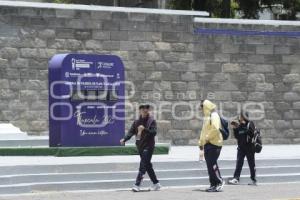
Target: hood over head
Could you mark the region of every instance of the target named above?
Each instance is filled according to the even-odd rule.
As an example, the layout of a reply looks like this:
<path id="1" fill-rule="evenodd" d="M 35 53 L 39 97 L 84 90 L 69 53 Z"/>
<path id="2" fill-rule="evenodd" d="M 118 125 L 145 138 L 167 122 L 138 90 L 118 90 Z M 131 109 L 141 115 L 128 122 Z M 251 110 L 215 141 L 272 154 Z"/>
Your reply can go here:
<path id="1" fill-rule="evenodd" d="M 205 116 L 209 116 L 213 110 L 215 110 L 217 106 L 215 104 L 208 100 L 205 100 L 203 103 L 203 111 Z"/>

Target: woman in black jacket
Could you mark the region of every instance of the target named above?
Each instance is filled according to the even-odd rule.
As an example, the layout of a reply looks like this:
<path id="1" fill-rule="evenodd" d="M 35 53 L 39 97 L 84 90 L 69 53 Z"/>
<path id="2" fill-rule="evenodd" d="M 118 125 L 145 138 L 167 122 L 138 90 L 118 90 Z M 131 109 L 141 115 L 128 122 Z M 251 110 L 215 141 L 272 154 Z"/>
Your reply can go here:
<path id="1" fill-rule="evenodd" d="M 231 124 L 233 128 L 234 134 L 234 136 L 237 140 L 238 145 L 237 152 L 237 157 L 236 168 L 234 173 L 234 177 L 230 180 L 229 179 L 229 184 L 237 185 L 239 182 L 240 177 L 244 162 L 245 157 L 246 157 L 249 165 L 251 177 L 251 182 L 247 185 L 256 185 L 257 183 L 256 177 L 255 158 L 255 154 L 254 147 L 252 143 L 252 139 L 254 136 L 255 126 L 253 122 L 249 120 L 249 116 L 247 112 L 242 112 L 240 116 L 239 122 L 232 122 Z"/>

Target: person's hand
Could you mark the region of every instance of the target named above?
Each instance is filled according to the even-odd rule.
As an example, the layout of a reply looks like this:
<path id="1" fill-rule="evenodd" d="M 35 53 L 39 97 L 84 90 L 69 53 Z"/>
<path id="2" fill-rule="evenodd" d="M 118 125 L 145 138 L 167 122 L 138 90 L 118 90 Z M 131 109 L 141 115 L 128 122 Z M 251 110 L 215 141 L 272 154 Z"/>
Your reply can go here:
<path id="1" fill-rule="evenodd" d="M 138 128 L 138 132 L 140 133 L 146 128 L 142 125 L 140 125 Z"/>
<path id="2" fill-rule="evenodd" d="M 238 123 L 236 121 L 232 121 L 231 123 L 231 127 L 234 128 L 234 129 L 238 127 Z"/>
<path id="3" fill-rule="evenodd" d="M 121 139 L 120 142 L 121 145 L 125 145 L 125 139 Z"/>
<path id="4" fill-rule="evenodd" d="M 202 150 L 200 150 L 199 156 L 199 160 L 202 161 L 204 160 L 204 151 Z"/>
<path id="5" fill-rule="evenodd" d="M 246 121 L 245 120 L 241 120 L 241 124 L 246 124 Z"/>

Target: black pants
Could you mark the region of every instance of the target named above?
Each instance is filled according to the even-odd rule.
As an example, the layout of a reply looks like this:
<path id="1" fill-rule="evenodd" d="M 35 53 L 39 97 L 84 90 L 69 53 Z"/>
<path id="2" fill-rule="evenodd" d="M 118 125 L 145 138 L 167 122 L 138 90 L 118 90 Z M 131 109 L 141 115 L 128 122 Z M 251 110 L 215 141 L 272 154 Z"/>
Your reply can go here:
<path id="1" fill-rule="evenodd" d="M 205 146 L 204 152 L 205 154 L 205 158 L 207 166 L 209 178 L 210 184 L 212 186 L 216 186 L 219 184 L 221 184 L 223 179 L 222 179 L 219 168 L 217 162 L 218 159 L 221 151 L 221 147 L 219 147 L 212 145 L 209 144 L 209 146 Z"/>
<path id="2" fill-rule="evenodd" d="M 239 180 L 243 166 L 245 157 L 247 158 L 248 164 L 250 169 L 251 179 L 254 181 L 256 181 L 256 176 L 255 159 L 255 153 L 251 147 L 246 148 L 248 147 L 242 148 L 238 147 L 237 158 L 236 169 L 234 173 L 234 178 L 238 179 Z"/>
<path id="3" fill-rule="evenodd" d="M 152 165 L 151 161 L 154 149 L 150 148 L 145 148 L 147 149 L 140 150 L 139 152 L 141 160 L 140 163 L 139 172 L 136 179 L 136 185 L 139 186 L 140 186 L 146 172 L 147 172 L 150 178 L 153 183 L 153 184 L 157 184 L 159 181 L 158 181 Z"/>

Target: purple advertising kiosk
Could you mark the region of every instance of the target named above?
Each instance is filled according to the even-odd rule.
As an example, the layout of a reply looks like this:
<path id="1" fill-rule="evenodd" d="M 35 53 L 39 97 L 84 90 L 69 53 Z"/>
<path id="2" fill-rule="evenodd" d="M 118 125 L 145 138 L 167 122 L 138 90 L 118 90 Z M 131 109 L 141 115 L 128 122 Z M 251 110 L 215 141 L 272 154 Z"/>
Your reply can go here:
<path id="1" fill-rule="evenodd" d="M 51 58 L 49 62 L 49 127 L 50 147 L 56 147 L 60 146 L 65 147 L 108 146 L 115 146 L 120 145 L 119 140 L 123 137 L 125 129 L 125 106 L 124 97 L 125 93 L 124 74 L 124 67 L 120 58 L 116 56 L 110 55 L 70 54 L 58 54 Z"/>

